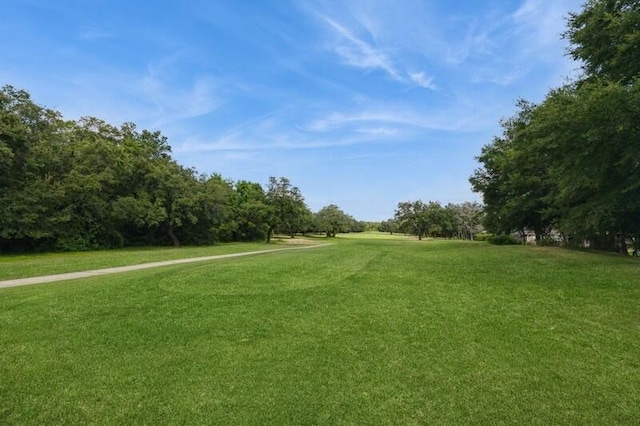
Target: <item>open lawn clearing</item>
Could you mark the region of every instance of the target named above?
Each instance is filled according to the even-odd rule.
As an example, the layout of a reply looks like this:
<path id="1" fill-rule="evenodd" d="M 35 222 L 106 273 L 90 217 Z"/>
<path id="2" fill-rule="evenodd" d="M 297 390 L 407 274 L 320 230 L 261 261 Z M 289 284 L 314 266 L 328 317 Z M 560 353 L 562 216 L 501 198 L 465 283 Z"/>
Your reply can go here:
<path id="1" fill-rule="evenodd" d="M 365 232 L 358 232 L 342 234 L 338 235 L 343 239 L 366 239 L 391 240 L 400 241 L 404 240 L 409 241 L 418 241 L 418 237 L 411 235 L 405 235 L 401 233 L 397 233 L 391 234 L 387 232 L 371 231 L 367 231 Z"/>
<path id="2" fill-rule="evenodd" d="M 137 423 L 232 424 L 424 424 L 501 423 L 552 424 L 634 424 L 640 416 L 640 262 L 617 257 L 546 248 L 492 246 L 480 243 L 431 241 L 415 242 L 337 239 L 337 244 L 314 250 L 176 266 L 76 281 L 0 290 L 0 399 L 0 424 L 133 424 Z"/>
<path id="3" fill-rule="evenodd" d="M 166 247 L 144 248 L 135 248 L 116 250 L 108 250 L 85 252 L 13 255 L 0 256 L 0 280 L 5 280 L 91 270 L 110 267 L 114 267 L 163 261 L 167 260 L 191 258 L 263 250 L 280 247 L 280 242 L 272 244 L 258 243 L 229 243 L 203 247 L 188 247 L 170 248 Z M 303 240 L 313 245 L 314 241 Z M 283 240 L 281 244 L 287 244 Z"/>

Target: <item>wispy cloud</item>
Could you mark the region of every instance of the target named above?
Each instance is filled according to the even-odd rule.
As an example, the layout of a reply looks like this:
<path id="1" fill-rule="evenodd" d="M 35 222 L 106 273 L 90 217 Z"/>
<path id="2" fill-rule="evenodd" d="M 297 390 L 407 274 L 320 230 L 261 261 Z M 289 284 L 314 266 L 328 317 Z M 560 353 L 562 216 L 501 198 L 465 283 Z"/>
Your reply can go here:
<path id="1" fill-rule="evenodd" d="M 338 133 L 323 133 L 296 126 L 286 113 L 279 111 L 257 120 L 250 120 L 220 134 L 208 136 L 200 135 L 194 135 L 184 138 L 182 143 L 175 145 L 175 152 L 246 151 L 272 151 L 299 150 L 392 142 L 396 143 L 401 142 L 406 132 L 397 127 L 380 125 L 379 121 L 368 123 L 374 125 L 367 125 L 367 121 L 359 120 L 352 122 L 347 130 L 343 129 Z"/>
<path id="2" fill-rule="evenodd" d="M 460 26 L 466 27 L 466 30 L 457 30 L 464 34 L 456 38 L 450 38 L 447 34 L 448 43 L 443 43 L 446 45 L 445 58 L 446 62 L 455 66 L 460 66 L 469 60 L 481 57 L 486 58 L 495 57 L 497 47 L 494 33 L 498 33 L 500 22 L 490 21 L 488 20 L 484 21 L 479 17 L 475 17 L 465 22 L 459 23 Z"/>
<path id="3" fill-rule="evenodd" d="M 174 145 L 174 153 L 218 152 L 275 152 L 355 146 L 369 146 L 411 144 L 418 140 L 422 143 L 439 140 L 441 134 L 445 134 L 478 132 L 486 128 L 491 112 L 481 111 L 476 113 L 448 108 L 438 113 L 390 106 L 386 109 L 374 110 L 362 110 L 350 112 L 334 112 L 308 119 L 305 125 L 295 124 L 304 118 L 291 109 L 275 111 L 258 119 L 249 120 L 218 134 L 183 135 L 180 143 Z"/>
<path id="4" fill-rule="evenodd" d="M 412 81 L 413 81 L 418 85 L 424 88 L 432 90 L 436 90 L 437 88 L 433 82 L 434 78 L 428 76 L 423 72 L 409 72 L 408 74 Z"/>
<path id="5" fill-rule="evenodd" d="M 482 124 L 482 118 L 478 117 L 473 113 L 465 113 L 461 111 L 455 111 L 449 108 L 445 111 L 421 111 L 415 108 L 400 107 L 396 108 L 390 107 L 386 109 L 374 110 L 366 110 L 349 113 L 335 112 L 324 117 L 310 122 L 305 129 L 311 132 L 329 132 L 353 126 L 360 126 L 366 123 L 376 123 L 383 127 L 390 124 L 426 130 L 439 131 L 476 131 Z"/>
<path id="6" fill-rule="evenodd" d="M 392 62 L 384 52 L 357 37 L 345 27 L 328 17 L 320 15 L 323 20 L 341 36 L 340 43 L 335 47 L 335 51 L 346 61 L 348 65 L 368 69 L 378 69 L 382 70 L 395 80 L 399 81 L 403 80 L 399 73 L 395 68 Z"/>
<path id="7" fill-rule="evenodd" d="M 329 27 L 337 38 L 331 45 L 331 49 L 343 60 L 345 64 L 354 67 L 373 71 L 377 70 L 383 72 L 394 81 L 405 84 L 410 84 L 434 91 L 433 77 L 428 76 L 422 71 L 408 72 L 394 60 L 392 56 L 393 49 L 379 44 L 374 38 L 368 42 L 361 36 L 356 35 L 356 30 L 348 27 L 334 18 L 318 12 L 314 12 L 315 16 Z M 370 37 L 375 36 L 372 21 L 366 22 L 359 21 L 360 25 Z"/>
<path id="8" fill-rule="evenodd" d="M 568 9 L 577 10 L 584 0 L 461 1 L 389 0 L 293 0 L 286 2 L 198 2 L 175 2 L 155 11 L 151 21 L 145 8 L 131 7 L 123 14 L 121 5 L 111 2 L 88 2 L 81 13 L 53 2 L 25 1 L 3 5 L 12 19 L 0 25 L 0 45 L 4 54 L 0 74 L 4 82 L 30 90 L 35 100 L 63 112 L 70 119 L 92 114 L 116 125 L 126 120 L 167 135 L 177 161 L 206 173 L 217 172 L 228 178 L 260 181 L 270 175 L 286 175 L 303 188 L 306 197 L 328 203 L 337 203 L 348 212 L 351 206 L 360 219 L 392 208 L 396 197 L 441 199 L 469 197 L 467 177 L 476 166 L 473 158 L 499 129 L 499 118 L 512 115 L 514 98 L 524 97 L 535 102 L 573 66 L 563 54 L 564 43 L 559 38 Z M 382 168 L 387 171 L 384 181 L 372 187 Z M 332 167 L 316 167 L 319 162 Z"/>
<path id="9" fill-rule="evenodd" d="M 157 71 L 153 66 L 149 66 L 147 74 L 139 80 L 139 89 L 145 97 L 155 108 L 154 114 L 157 126 L 168 123 L 192 118 L 208 114 L 214 110 L 220 105 L 221 101 L 216 95 L 216 85 L 213 77 L 195 77 L 189 86 L 184 87 L 184 83 L 176 86 L 175 82 L 162 77 L 162 73 Z"/>
<path id="10" fill-rule="evenodd" d="M 555 49 L 549 49 L 550 46 L 557 46 L 560 42 L 561 33 L 566 29 L 567 8 L 571 7 L 576 11 L 582 2 L 581 0 L 571 0 L 563 2 L 558 2 L 551 0 L 526 0 L 521 7 L 516 10 L 511 17 L 515 27 L 515 31 L 521 41 L 520 46 L 530 52 L 533 51 L 537 54 L 550 55 L 550 59 L 555 59 L 557 55 Z"/>
<path id="11" fill-rule="evenodd" d="M 389 138 L 390 137 L 397 137 L 402 135 L 403 131 L 399 128 L 381 127 L 364 127 L 355 129 L 355 132 L 369 135 L 379 137 Z"/>

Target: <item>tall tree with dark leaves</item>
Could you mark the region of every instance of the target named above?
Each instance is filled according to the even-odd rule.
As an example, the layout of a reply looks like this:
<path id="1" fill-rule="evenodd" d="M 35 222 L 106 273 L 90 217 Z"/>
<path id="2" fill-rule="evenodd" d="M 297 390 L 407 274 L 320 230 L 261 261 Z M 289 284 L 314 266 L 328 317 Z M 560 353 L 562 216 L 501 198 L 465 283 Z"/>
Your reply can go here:
<path id="1" fill-rule="evenodd" d="M 10 86 L 4 86 L 0 93 L 0 250 L 28 250 L 54 248 L 56 239 L 63 233 L 71 218 L 63 201 L 65 189 L 61 179 L 70 167 L 70 156 L 66 141 L 68 123 L 64 122 L 58 112 L 44 108 L 34 103 L 26 91 L 16 89 Z"/>
<path id="2" fill-rule="evenodd" d="M 483 166 L 475 171 L 470 180 L 473 190 L 482 194 L 485 207 L 485 225 L 489 231 L 497 233 L 507 233 L 529 229 L 534 230 L 537 238 L 542 238 L 553 222 L 553 218 L 547 197 L 553 185 L 549 178 L 548 169 L 552 160 L 549 156 L 549 152 L 543 140 L 534 138 L 531 133 L 532 115 L 536 106 L 521 99 L 518 103 L 518 111 L 514 116 L 501 122 L 503 132 L 501 137 L 496 137 L 492 143 L 483 147 L 481 155 L 477 159 Z"/>
<path id="3" fill-rule="evenodd" d="M 640 73 L 640 2 L 636 0 L 588 0 L 581 11 L 577 13 L 570 13 L 568 21 L 568 28 L 563 36 L 572 43 L 569 51 L 573 58 L 582 62 L 586 79 L 599 79 L 603 78 L 625 84 L 631 83 Z"/>
<path id="4" fill-rule="evenodd" d="M 311 214 L 298 187 L 293 186 L 287 177 L 274 178 L 276 177 L 270 177 L 266 196 L 267 202 L 271 209 L 267 232 L 267 242 L 270 242 L 273 232 L 279 231 L 288 234 L 292 239 L 295 233 L 304 231 L 311 216 Z"/>
<path id="5" fill-rule="evenodd" d="M 626 254 L 625 239 L 640 237 L 640 126 L 640 87 L 636 83 L 626 87 L 616 81 L 583 83 L 578 89 L 566 88 L 552 91 L 534 115 L 533 127 L 538 142 L 547 145 L 551 157 L 549 161 L 549 173 L 555 185 L 550 196 L 555 213 L 557 227 L 568 237 L 578 241 L 589 239 L 593 246 L 603 249 L 616 249 Z"/>

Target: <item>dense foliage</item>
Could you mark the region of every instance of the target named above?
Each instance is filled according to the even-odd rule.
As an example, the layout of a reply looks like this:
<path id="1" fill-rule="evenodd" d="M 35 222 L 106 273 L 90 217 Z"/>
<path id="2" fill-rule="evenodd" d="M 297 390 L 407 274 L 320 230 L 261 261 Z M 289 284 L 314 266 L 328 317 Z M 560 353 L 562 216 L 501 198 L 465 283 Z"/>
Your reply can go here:
<path id="1" fill-rule="evenodd" d="M 473 189 L 483 194 L 486 211 L 485 227 L 492 232 L 506 233 L 528 229 L 534 231 L 539 241 L 551 233 L 561 236 L 565 243 L 619 251 L 627 254 L 627 242 L 632 241 L 637 244 L 640 237 L 640 53 L 640 5 L 638 1 L 591 0 L 587 2 L 581 12 L 570 15 L 565 36 L 571 43 L 570 55 L 583 63 L 583 75 L 578 80 L 551 91 L 539 106 L 520 100 L 515 116 L 502 121 L 503 134 L 484 147 L 478 159 L 482 165 L 470 179 Z"/>
<path id="2" fill-rule="evenodd" d="M 307 230 L 311 215 L 298 189 L 292 187 L 286 178 L 271 178 L 267 193 L 258 183 L 242 181 L 235 183 L 216 174 L 204 175 L 180 165 L 171 158 L 169 143 L 159 132 L 139 131 L 132 122 L 116 127 L 96 118 L 83 118 L 77 121 L 64 121 L 59 112 L 36 105 L 27 92 L 6 85 L 0 92 L 0 251 L 71 250 L 158 244 L 207 244 L 217 241 L 241 241 L 261 239 L 273 232 L 293 233 Z"/>
<path id="3" fill-rule="evenodd" d="M 335 237 L 337 233 L 358 232 L 362 232 L 366 230 L 367 226 L 364 222 L 357 221 L 356 219 L 342 211 L 338 206 L 332 204 L 324 207 L 314 214 L 314 220 L 313 224 L 315 232 L 321 232 L 325 233 L 327 237 Z"/>

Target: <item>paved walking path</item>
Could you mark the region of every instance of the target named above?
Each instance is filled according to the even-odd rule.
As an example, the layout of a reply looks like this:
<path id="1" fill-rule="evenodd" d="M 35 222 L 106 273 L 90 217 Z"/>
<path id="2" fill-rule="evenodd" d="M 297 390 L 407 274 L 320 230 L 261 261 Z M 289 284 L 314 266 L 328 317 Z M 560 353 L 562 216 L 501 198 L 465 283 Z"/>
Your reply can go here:
<path id="1" fill-rule="evenodd" d="M 163 261 L 102 269 L 86 271 L 43 276 L 0 281 L 0 288 L 4 288 L 45 283 L 82 278 L 140 270 L 164 266 L 213 260 L 237 257 L 268 253 L 315 248 L 329 245 L 327 244 L 293 247 L 265 250 L 246 252 L 181 259 Z"/>

